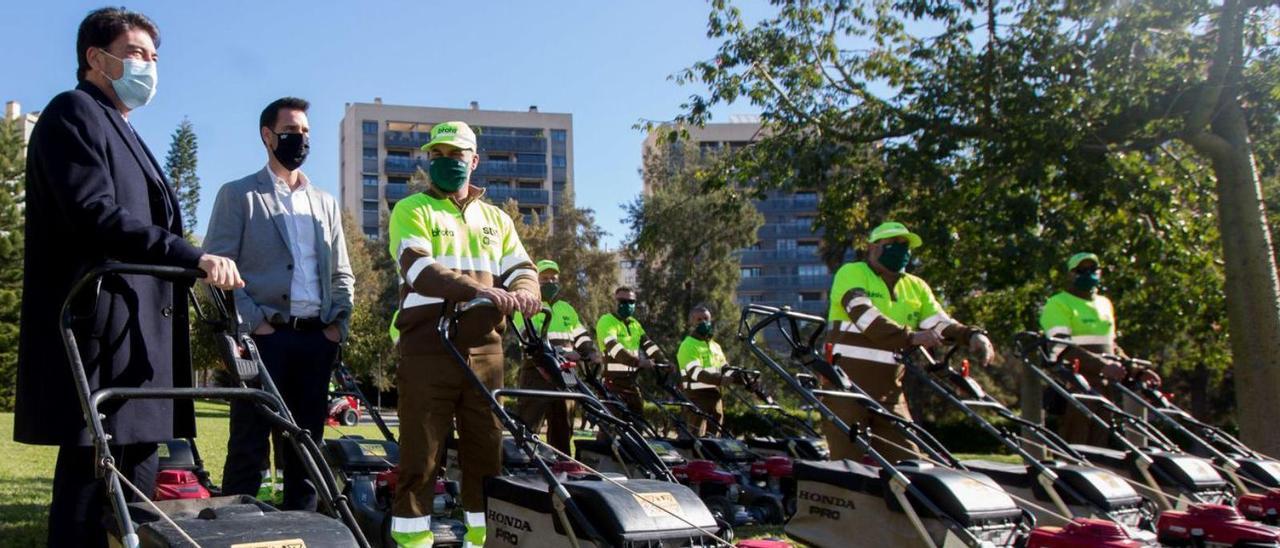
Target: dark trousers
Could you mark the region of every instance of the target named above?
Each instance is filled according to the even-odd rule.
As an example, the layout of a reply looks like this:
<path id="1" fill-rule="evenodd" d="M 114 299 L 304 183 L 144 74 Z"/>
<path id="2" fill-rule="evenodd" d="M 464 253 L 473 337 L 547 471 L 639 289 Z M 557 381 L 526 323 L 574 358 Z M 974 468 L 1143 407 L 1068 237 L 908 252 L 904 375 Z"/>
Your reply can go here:
<path id="1" fill-rule="evenodd" d="M 336 358 L 338 345 L 328 340 L 320 330 L 300 331 L 287 327 L 277 327 L 275 332 L 269 335 L 253 337 L 265 365 L 298 426 L 308 431 L 318 443 L 322 440 L 328 405 L 328 384 L 332 366 Z M 268 461 L 270 426 L 249 401 L 233 401 L 231 407 L 230 432 L 223 478 L 223 492 L 227 495 L 257 495 L 262 479 L 261 473 Z M 315 510 L 317 505 L 316 492 L 293 447 L 284 447 L 276 454 L 283 457 L 284 493 L 282 510 Z"/>
<path id="2" fill-rule="evenodd" d="M 48 545 L 53 548 L 69 547 L 82 548 L 107 547 L 106 524 L 115 518 L 110 512 L 104 479 L 95 476 L 94 453 L 93 447 L 63 446 L 59 451 L 55 469 L 49 518 Z M 111 446 L 111 454 L 116 458 L 116 466 L 128 480 L 149 497 L 153 496 L 158 463 L 155 443 Z M 121 480 L 128 502 L 138 501 Z"/>

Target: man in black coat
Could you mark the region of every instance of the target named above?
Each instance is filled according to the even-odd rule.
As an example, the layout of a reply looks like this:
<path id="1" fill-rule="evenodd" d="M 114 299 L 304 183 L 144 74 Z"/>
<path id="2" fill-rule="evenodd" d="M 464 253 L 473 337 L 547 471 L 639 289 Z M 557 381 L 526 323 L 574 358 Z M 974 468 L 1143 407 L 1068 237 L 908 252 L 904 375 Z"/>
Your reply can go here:
<path id="1" fill-rule="evenodd" d="M 113 7 L 93 11 L 80 25 L 77 44 L 79 86 L 52 99 L 31 134 L 26 167 L 26 245 L 14 440 L 25 443 L 60 446 L 49 518 L 49 546 L 105 546 L 105 486 L 94 475 L 93 451 L 60 334 L 60 309 L 74 282 L 89 270 L 108 261 L 166 265 L 203 269 L 209 283 L 226 289 L 243 286 L 232 260 L 206 254 L 183 239 L 178 202 L 158 163 L 127 120 L 131 110 L 144 106 L 155 92 L 158 30 L 145 16 Z M 144 276 L 120 275 L 104 278 L 96 302 L 77 303 L 77 310 L 94 310 L 74 328 L 91 388 L 191 386 L 193 381 L 189 354 L 186 286 Z M 157 442 L 195 434 L 191 401 L 133 400 L 106 406 L 103 411 L 117 467 L 148 496 L 154 487 Z"/>

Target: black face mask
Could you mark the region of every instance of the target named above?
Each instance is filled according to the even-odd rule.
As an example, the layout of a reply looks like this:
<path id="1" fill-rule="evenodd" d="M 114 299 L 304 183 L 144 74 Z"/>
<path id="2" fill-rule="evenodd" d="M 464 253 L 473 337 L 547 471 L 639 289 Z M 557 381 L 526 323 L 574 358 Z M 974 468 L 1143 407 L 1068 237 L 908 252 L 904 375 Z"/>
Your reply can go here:
<path id="1" fill-rule="evenodd" d="M 297 170 L 305 161 L 309 153 L 309 137 L 302 133 L 274 133 L 277 137 L 277 147 L 271 152 L 281 165 L 290 171 Z"/>

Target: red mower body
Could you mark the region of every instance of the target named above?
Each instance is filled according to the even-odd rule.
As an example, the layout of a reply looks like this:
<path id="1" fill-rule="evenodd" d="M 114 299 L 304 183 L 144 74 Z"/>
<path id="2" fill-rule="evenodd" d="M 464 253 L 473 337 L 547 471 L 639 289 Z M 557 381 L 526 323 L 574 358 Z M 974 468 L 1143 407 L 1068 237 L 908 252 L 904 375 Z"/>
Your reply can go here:
<path id="1" fill-rule="evenodd" d="M 343 425 L 341 418 L 343 414 L 349 410 L 354 410 L 357 421 L 361 413 L 359 400 L 353 396 L 339 396 L 330 400 L 326 422 L 327 426 L 338 426 Z"/>
<path id="2" fill-rule="evenodd" d="M 791 548 L 793 545 L 787 542 L 775 540 L 761 539 L 757 539 L 753 540 L 746 540 L 740 541 L 734 545 L 737 548 Z"/>
<path id="3" fill-rule="evenodd" d="M 1261 493 L 1251 493 L 1242 495 L 1238 498 L 1237 507 L 1240 513 L 1250 520 L 1263 522 L 1273 526 L 1280 522 L 1280 489 L 1271 489 Z"/>
<path id="4" fill-rule="evenodd" d="M 693 460 L 685 465 L 673 466 L 671 470 L 676 479 L 683 483 L 717 483 L 725 485 L 732 485 L 737 483 L 736 477 L 731 473 L 720 470 L 715 462 L 704 460 Z"/>
<path id="5" fill-rule="evenodd" d="M 1027 548 L 1139 548 L 1145 545 L 1132 539 L 1124 529 L 1114 522 L 1092 518 L 1076 518 L 1063 527 L 1038 527 L 1031 532 L 1026 545 Z"/>
<path id="6" fill-rule="evenodd" d="M 210 498 L 211 494 L 199 481 L 197 477 L 191 470 L 161 470 L 157 473 L 154 500 L 205 499 Z"/>
<path id="7" fill-rule="evenodd" d="M 1218 544 L 1232 546 L 1242 543 L 1254 543 L 1264 545 L 1280 543 L 1280 529 L 1275 528 L 1249 521 L 1232 506 L 1209 504 L 1196 504 L 1183 511 L 1165 511 L 1160 515 L 1157 525 L 1158 540 L 1166 544 L 1195 543 Z"/>

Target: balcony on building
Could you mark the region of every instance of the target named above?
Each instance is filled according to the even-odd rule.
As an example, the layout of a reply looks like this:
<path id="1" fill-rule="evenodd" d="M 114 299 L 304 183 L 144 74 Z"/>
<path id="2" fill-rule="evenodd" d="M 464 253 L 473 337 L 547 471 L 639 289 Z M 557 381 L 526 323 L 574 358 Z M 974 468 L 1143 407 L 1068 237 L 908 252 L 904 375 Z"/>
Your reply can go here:
<path id="1" fill-rule="evenodd" d="M 494 160 L 486 160 L 481 162 L 476 170 L 476 175 L 484 177 L 509 177 L 529 179 L 546 179 L 547 167 L 545 163 L 527 162 L 517 162 Z"/>
<path id="2" fill-rule="evenodd" d="M 404 198 L 409 195 L 408 185 L 403 183 L 388 183 L 385 187 L 386 198 L 390 201 L 397 201 Z"/>
<path id="3" fill-rule="evenodd" d="M 784 223 L 771 223 L 763 225 L 759 230 L 757 234 L 758 238 L 764 239 L 773 238 L 797 238 L 821 236 L 824 232 L 820 229 L 815 229 L 810 222 L 788 222 Z"/>
<path id="4" fill-rule="evenodd" d="M 811 290 L 829 289 L 832 279 L 830 275 L 816 275 L 812 276 L 806 275 L 763 275 L 761 276 L 747 276 L 740 279 L 737 289 L 744 291 Z"/>
<path id="5" fill-rule="evenodd" d="M 818 198 L 816 194 L 796 194 L 792 195 L 770 197 L 757 201 L 755 205 L 758 211 L 762 212 L 776 212 L 793 211 L 800 212 L 817 210 L 818 202 Z"/>
<path id="6" fill-rule="evenodd" d="M 738 251 L 740 265 L 804 263 L 817 262 L 821 259 L 815 246 L 810 248 L 803 248 L 780 250 L 768 250 L 746 249 Z"/>
<path id="7" fill-rule="evenodd" d="M 411 149 L 416 150 L 420 148 L 430 141 L 430 133 L 426 131 L 395 131 L 389 130 L 384 132 L 384 143 L 387 148 Z"/>
<path id="8" fill-rule="evenodd" d="M 429 162 L 425 159 L 418 159 L 399 156 L 388 156 L 385 161 L 385 169 L 386 173 L 391 174 L 412 175 L 420 168 L 425 172 L 429 166 Z"/>
<path id="9" fill-rule="evenodd" d="M 485 197 L 492 203 L 501 205 L 511 198 L 521 204 L 540 205 L 550 205 L 550 192 L 544 189 L 524 188 L 515 188 L 508 186 L 502 186 L 495 185 L 486 187 Z"/>
<path id="10" fill-rule="evenodd" d="M 483 133 L 477 136 L 479 152 L 521 152 L 546 153 L 547 147 L 547 141 L 544 137 L 515 135 L 487 135 Z"/>

